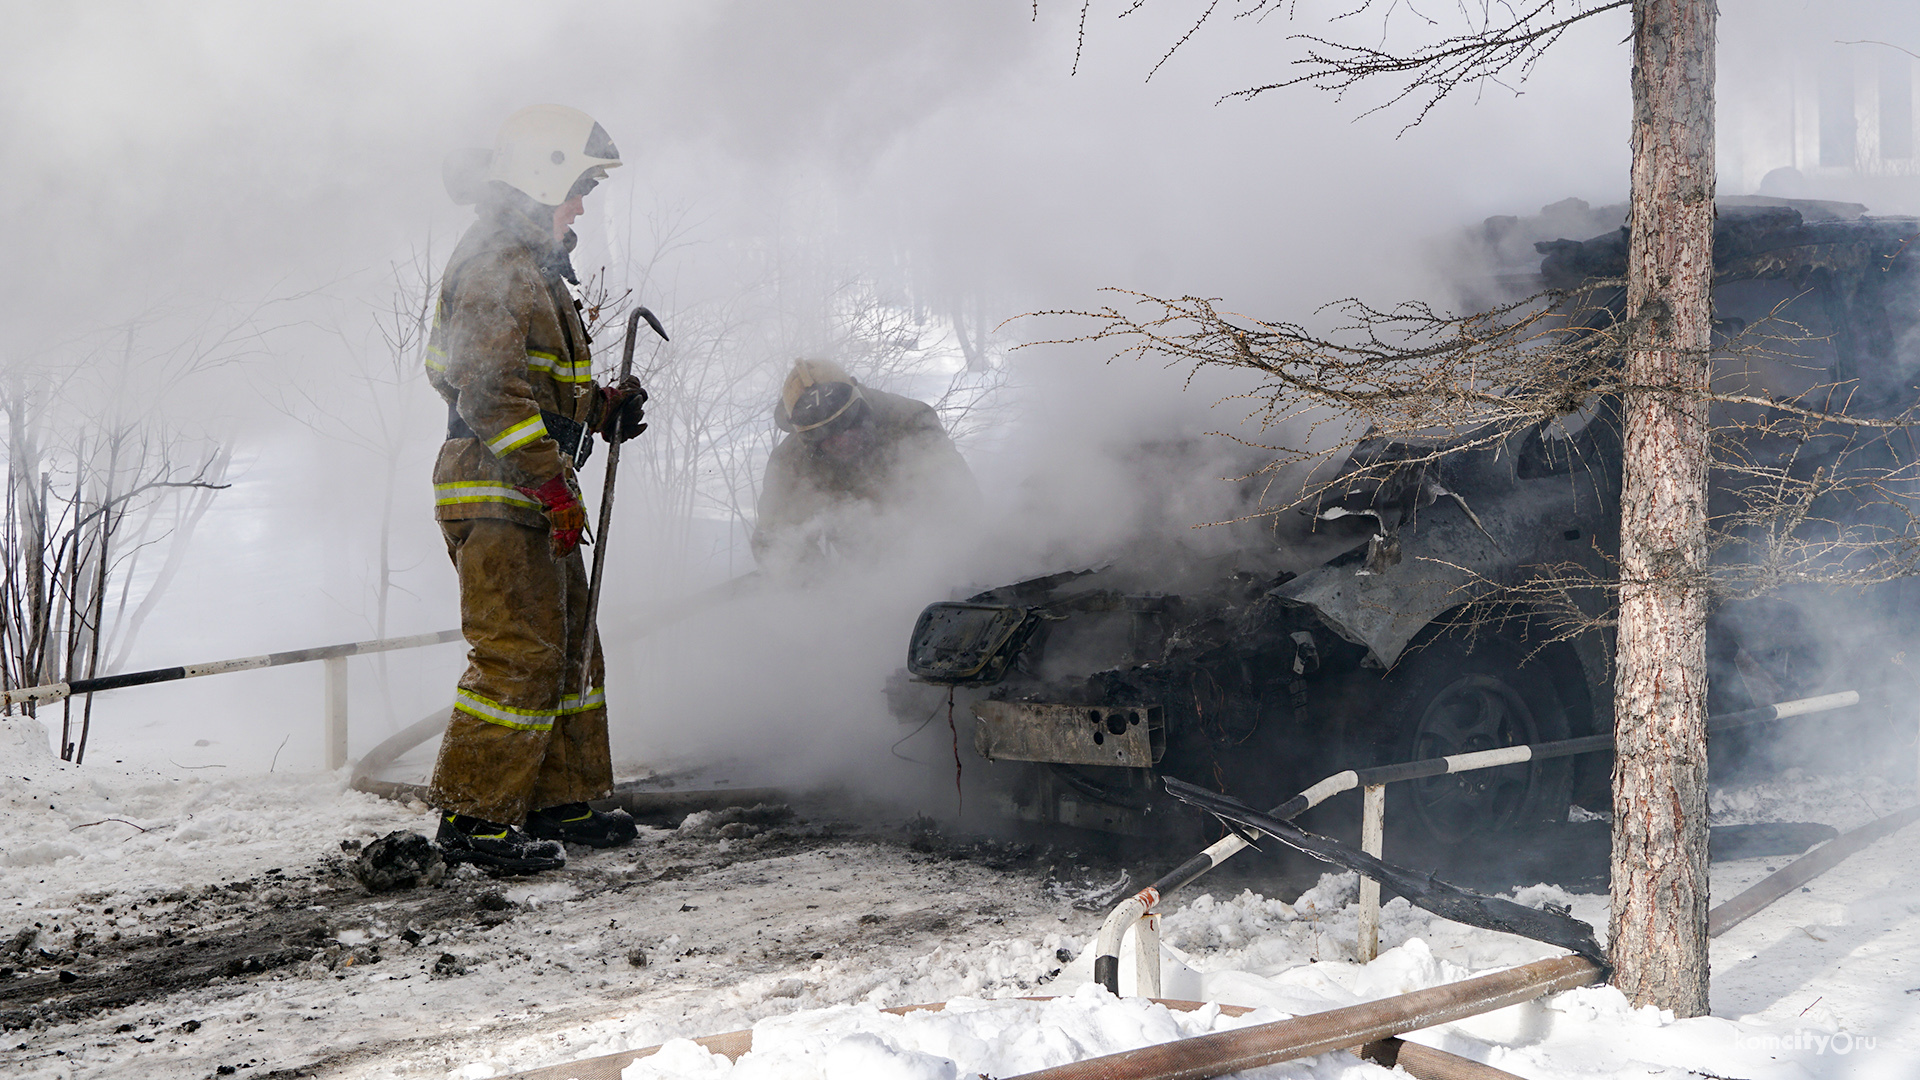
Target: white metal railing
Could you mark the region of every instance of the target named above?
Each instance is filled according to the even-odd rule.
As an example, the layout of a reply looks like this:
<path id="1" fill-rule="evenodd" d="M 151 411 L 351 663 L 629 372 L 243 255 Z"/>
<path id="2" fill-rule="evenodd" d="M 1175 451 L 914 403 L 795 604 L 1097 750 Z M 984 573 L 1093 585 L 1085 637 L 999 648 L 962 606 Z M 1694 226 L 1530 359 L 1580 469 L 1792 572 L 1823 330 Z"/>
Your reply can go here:
<path id="1" fill-rule="evenodd" d="M 1288 821 L 1338 793 L 1358 787 L 1363 789 L 1362 851 L 1377 858 L 1383 854 L 1385 787 L 1391 783 L 1609 750 L 1615 745 L 1612 735 L 1595 736 L 1503 748 L 1338 773 L 1325 778 L 1269 812 L 1269 816 Z M 1159 996 L 1161 985 L 1157 905 L 1168 895 L 1251 845 L 1250 840 L 1233 831 L 1121 903 L 1108 914 L 1095 941 L 1094 979 L 1117 995 L 1119 949 L 1128 930 L 1136 928 L 1136 989 L 1140 996 Z M 1833 710 L 1857 704 L 1861 698 L 1856 691 L 1845 691 L 1709 717 L 1709 733 L 1744 725 Z M 1363 963 L 1377 956 L 1379 921 L 1379 883 L 1361 878 L 1358 954 Z"/>
<path id="2" fill-rule="evenodd" d="M 15 705 L 48 703 L 76 695 L 226 673 L 317 661 L 325 662 L 325 697 L 324 740 L 327 769 L 336 769 L 346 765 L 348 744 L 348 684 L 347 657 L 422 647 L 462 640 L 459 629 L 398 638 L 372 640 L 266 654 L 207 663 L 146 670 L 0 691 L 0 707 L 10 713 Z"/>

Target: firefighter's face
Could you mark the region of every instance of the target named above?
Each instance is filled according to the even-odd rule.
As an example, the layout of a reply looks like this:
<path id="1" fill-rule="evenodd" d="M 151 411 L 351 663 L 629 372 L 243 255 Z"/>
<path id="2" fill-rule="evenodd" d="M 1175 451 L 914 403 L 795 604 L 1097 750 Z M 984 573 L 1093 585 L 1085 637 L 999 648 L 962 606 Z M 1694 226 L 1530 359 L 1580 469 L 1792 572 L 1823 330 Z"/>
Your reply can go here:
<path id="1" fill-rule="evenodd" d="M 871 424 L 863 421 L 823 438 L 816 444 L 821 452 L 832 459 L 845 462 L 857 459 L 865 454 L 872 445 Z"/>
<path id="2" fill-rule="evenodd" d="M 577 218 L 584 213 L 583 195 L 576 195 L 554 208 L 553 223 L 553 236 L 556 241 L 563 239 L 567 230 Z"/>

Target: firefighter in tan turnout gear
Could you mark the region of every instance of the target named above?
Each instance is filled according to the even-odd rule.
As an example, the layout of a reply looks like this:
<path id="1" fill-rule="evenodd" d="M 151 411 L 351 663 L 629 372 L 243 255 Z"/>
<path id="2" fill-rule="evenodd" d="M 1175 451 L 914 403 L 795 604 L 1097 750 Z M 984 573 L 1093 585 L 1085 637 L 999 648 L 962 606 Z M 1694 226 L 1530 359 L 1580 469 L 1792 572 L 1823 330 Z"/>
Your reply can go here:
<path id="1" fill-rule="evenodd" d="M 579 547 L 587 521 L 575 475 L 597 433 L 611 442 L 639 434 L 645 395 L 636 382 L 604 388 L 591 379 L 589 339 L 573 292 L 571 222 L 583 212 L 582 198 L 620 159 L 606 132 L 586 114 L 554 104 L 515 112 L 502 126 L 491 152 L 472 152 L 465 175 L 450 157 L 447 186 L 458 201 L 477 203 L 477 220 L 462 238 L 446 267 L 426 359 L 430 383 L 449 404 L 448 431 L 433 470 L 436 514 L 460 581 L 462 629 L 471 650 L 432 778 L 431 793 L 440 818 L 437 840 L 449 857 L 514 872 L 534 872 L 564 865 L 563 841 L 610 847 L 632 840 L 638 830 L 624 812 L 597 813 L 587 803 L 610 794 L 612 779 L 598 634 L 586 622 L 587 576 Z M 583 664 L 591 664 L 590 692 L 579 696 Z"/>
<path id="2" fill-rule="evenodd" d="M 766 467 L 751 544 L 762 567 L 791 569 L 816 563 L 830 555 L 865 559 L 918 530 L 958 528 L 978 509 L 980 495 L 971 473 L 930 404 L 863 386 L 840 365 L 824 358 L 796 360 L 774 409 L 776 426 L 789 433 L 775 446 Z"/>

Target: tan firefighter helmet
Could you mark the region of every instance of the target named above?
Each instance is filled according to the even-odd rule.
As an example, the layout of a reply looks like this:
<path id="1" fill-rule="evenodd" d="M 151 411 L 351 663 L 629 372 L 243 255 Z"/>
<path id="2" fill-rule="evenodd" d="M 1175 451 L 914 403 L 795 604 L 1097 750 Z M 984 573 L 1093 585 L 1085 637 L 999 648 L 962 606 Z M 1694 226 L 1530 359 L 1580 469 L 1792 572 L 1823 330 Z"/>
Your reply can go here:
<path id="1" fill-rule="evenodd" d="M 526 107 L 509 116 L 498 131 L 485 178 L 508 184 L 543 205 L 558 206 L 575 195 L 585 193 L 611 169 L 622 164 L 618 151 L 605 130 L 586 113 L 561 105 L 547 104 Z"/>
<path id="2" fill-rule="evenodd" d="M 821 438 L 850 426 L 865 410 L 865 401 L 857 382 L 841 365 L 826 359 L 804 358 L 796 361 L 783 387 L 780 401 L 775 410 L 776 425 L 782 430 L 797 433 L 810 440 Z"/>

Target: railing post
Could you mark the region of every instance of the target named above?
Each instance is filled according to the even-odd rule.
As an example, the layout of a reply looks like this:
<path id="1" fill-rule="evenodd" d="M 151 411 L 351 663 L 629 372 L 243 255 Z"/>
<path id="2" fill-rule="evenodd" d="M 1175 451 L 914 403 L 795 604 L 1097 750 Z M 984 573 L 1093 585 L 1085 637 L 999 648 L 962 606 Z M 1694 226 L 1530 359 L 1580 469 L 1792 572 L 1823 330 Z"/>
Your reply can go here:
<path id="1" fill-rule="evenodd" d="M 1150 913 L 1141 917 L 1136 927 L 1136 996 L 1148 998 L 1158 998 L 1162 996 L 1160 961 L 1160 950 L 1159 915 Z"/>
<path id="2" fill-rule="evenodd" d="M 1357 952 L 1360 963 L 1370 962 L 1378 956 L 1378 934 L 1380 922 L 1380 887 L 1377 881 L 1362 876 L 1359 888 L 1359 914 Z M 1366 785 L 1363 792 L 1363 818 L 1361 830 L 1361 851 L 1378 858 L 1383 854 L 1385 784 Z"/>
<path id="3" fill-rule="evenodd" d="M 325 676 L 325 722 L 324 735 L 326 767 L 330 770 L 339 769 L 347 763 L 348 743 L 348 683 L 347 658 L 343 656 L 328 657 L 324 662 Z"/>

